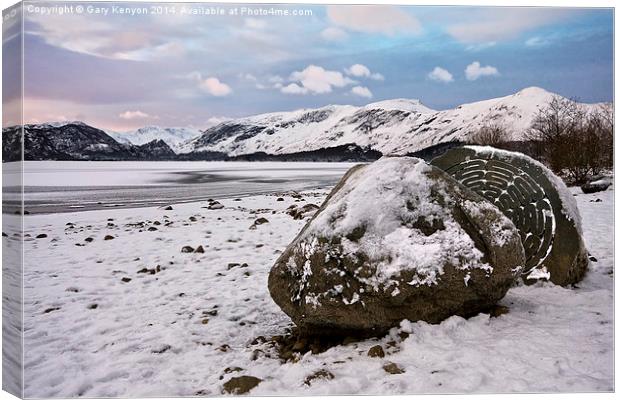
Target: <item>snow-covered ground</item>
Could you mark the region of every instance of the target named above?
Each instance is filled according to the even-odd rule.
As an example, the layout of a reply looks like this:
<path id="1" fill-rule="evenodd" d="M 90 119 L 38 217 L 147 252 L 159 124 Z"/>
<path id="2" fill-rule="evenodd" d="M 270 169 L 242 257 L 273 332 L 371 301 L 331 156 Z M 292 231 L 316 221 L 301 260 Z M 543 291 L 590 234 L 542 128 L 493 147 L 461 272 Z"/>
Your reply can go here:
<path id="1" fill-rule="evenodd" d="M 272 347 L 253 339 L 285 334 L 291 320 L 272 302 L 267 289 L 267 275 L 276 258 L 306 222 L 284 213 L 288 206 L 322 202 L 328 190 L 305 192 L 301 200 L 290 195 L 264 195 L 220 200 L 223 209 L 207 209 L 208 202 L 173 205 L 173 211 L 155 208 L 104 210 L 62 214 L 26 216 L 26 263 L 24 281 L 25 396 L 30 397 L 121 397 L 218 395 L 229 378 L 248 374 L 263 380 L 250 394 L 259 395 L 448 393 L 613 391 L 613 190 L 587 195 L 576 192 L 589 251 L 595 258 L 584 281 L 570 289 L 547 284 L 514 287 L 500 303 L 510 311 L 495 318 L 484 313 L 469 319 L 453 317 L 437 325 L 405 322 L 386 337 L 337 346 L 317 355 L 307 353 L 297 362 L 281 363 Z M 333 379 L 317 379 L 306 385 L 305 378 L 322 369 L 331 372 Z M 378 344 L 384 346 L 385 358 L 367 357 L 368 348 Z M 382 368 L 388 362 L 396 363 L 405 373 L 392 375 Z M 182 253 L 183 246 L 204 247 L 204 253 Z M 269 222 L 249 228 L 258 217 L 265 217 Z M 4 237 L 7 246 L 17 245 L 18 241 Z M 236 367 L 244 370 L 225 373 L 225 369 Z"/>

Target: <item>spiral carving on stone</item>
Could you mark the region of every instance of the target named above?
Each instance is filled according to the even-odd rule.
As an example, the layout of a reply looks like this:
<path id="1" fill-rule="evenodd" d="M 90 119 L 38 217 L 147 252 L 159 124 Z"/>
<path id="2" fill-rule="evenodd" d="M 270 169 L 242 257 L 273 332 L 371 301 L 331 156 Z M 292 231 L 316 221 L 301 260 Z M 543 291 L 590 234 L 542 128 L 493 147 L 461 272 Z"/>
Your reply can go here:
<path id="1" fill-rule="evenodd" d="M 501 210 L 507 217 L 511 219 L 519 231 L 526 256 L 526 267 L 524 271 L 526 273 L 542 264 L 551 251 L 555 234 L 555 219 L 551 203 L 541 186 L 526 172 L 513 165 L 494 159 L 470 159 L 449 167 L 446 171 L 462 184 L 488 200 Z"/>

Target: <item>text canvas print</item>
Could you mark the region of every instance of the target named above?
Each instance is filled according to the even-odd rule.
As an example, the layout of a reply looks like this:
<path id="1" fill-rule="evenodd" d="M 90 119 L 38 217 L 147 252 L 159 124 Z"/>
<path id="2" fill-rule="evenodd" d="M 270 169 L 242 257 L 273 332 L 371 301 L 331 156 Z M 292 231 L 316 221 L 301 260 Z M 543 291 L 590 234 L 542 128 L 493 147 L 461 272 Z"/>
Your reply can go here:
<path id="1" fill-rule="evenodd" d="M 2 248 L 3 296 L 3 389 L 21 398 L 359 395 L 614 392 L 614 344 L 613 8 L 191 3 L 23 1 L 3 11 Z"/>

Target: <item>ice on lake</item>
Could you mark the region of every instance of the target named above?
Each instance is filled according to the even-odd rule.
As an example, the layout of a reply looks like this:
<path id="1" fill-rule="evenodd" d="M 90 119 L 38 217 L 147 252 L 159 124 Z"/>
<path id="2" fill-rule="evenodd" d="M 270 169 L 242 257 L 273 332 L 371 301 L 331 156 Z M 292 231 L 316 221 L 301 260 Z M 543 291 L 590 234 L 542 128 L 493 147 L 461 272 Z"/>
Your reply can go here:
<path id="1" fill-rule="evenodd" d="M 68 161 L 26 161 L 23 170 L 25 208 L 30 214 L 41 213 L 71 212 L 77 209 L 90 210 L 114 207 L 140 207 L 197 201 L 210 198 L 239 197 L 270 192 L 292 190 L 298 191 L 334 185 L 354 163 L 269 162 L 144 162 Z M 12 213 L 19 205 L 19 187 L 5 188 L 5 198 L 4 213 Z M 20 174 L 17 163 L 9 163 L 5 165 L 8 174 Z"/>

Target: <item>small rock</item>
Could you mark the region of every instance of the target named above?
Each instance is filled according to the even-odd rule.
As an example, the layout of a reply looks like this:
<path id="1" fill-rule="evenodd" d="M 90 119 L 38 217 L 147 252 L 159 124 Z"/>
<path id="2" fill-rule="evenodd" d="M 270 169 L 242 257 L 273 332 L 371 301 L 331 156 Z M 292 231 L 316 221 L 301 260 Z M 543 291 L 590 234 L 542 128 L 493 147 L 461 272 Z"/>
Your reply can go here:
<path id="1" fill-rule="evenodd" d="M 128 277 L 123 277 L 121 280 L 122 282 L 127 283 L 131 281 L 132 279 Z"/>
<path id="2" fill-rule="evenodd" d="M 261 217 L 257 219 L 256 219 L 254 223 L 256 225 L 260 225 L 270 222 L 266 219 L 267 218 Z"/>
<path id="3" fill-rule="evenodd" d="M 60 307 L 52 307 L 47 309 L 43 312 L 46 314 L 54 311 L 60 310 Z"/>
<path id="4" fill-rule="evenodd" d="M 307 377 L 304 381 L 306 385 L 310 386 L 313 381 L 319 379 L 331 380 L 334 379 L 334 375 L 329 371 L 325 369 L 322 369 L 318 371 Z"/>
<path id="5" fill-rule="evenodd" d="M 87 237 L 85 240 L 85 242 L 89 242 L 87 243 L 93 242 L 94 238 L 90 237 Z"/>
<path id="6" fill-rule="evenodd" d="M 224 383 L 222 392 L 225 394 L 244 394 L 250 392 L 254 388 L 259 385 L 262 380 L 253 376 L 243 376 L 239 377 L 231 378 L 228 382 Z"/>
<path id="7" fill-rule="evenodd" d="M 139 273 L 145 273 L 153 275 L 157 272 L 159 272 L 155 269 L 149 269 L 145 267 L 138 271 L 136 272 Z"/>
<path id="8" fill-rule="evenodd" d="M 202 319 L 201 323 L 204 325 L 208 324 L 209 320 L 208 318 L 203 318 L 205 319 Z"/>
<path id="9" fill-rule="evenodd" d="M 284 201 L 284 199 L 285 198 L 280 197 L 275 200 L 279 202 Z"/>
<path id="10" fill-rule="evenodd" d="M 589 255 L 589 260 L 593 262 L 597 262 L 598 261 L 597 258 L 591 255 Z"/>
<path id="11" fill-rule="evenodd" d="M 588 194 L 604 191 L 608 189 L 611 186 L 612 182 L 610 178 L 604 178 L 591 182 L 587 183 L 581 186 L 583 193 Z"/>
<path id="12" fill-rule="evenodd" d="M 207 208 L 207 209 L 214 210 L 223 209 L 224 207 L 225 206 L 218 202 L 212 202 Z"/>
<path id="13" fill-rule="evenodd" d="M 173 210 L 173 207 L 169 205 L 169 206 L 164 207 L 163 210 Z"/>
<path id="14" fill-rule="evenodd" d="M 106 235 L 104 238 L 104 240 L 111 240 L 115 239 L 115 237 L 111 235 Z"/>
<path id="15" fill-rule="evenodd" d="M 47 234 L 42 233 L 42 234 L 37 235 L 36 238 L 37 239 L 47 238 Z"/>
<path id="16" fill-rule="evenodd" d="M 396 364 L 392 362 L 389 362 L 383 366 L 383 369 L 390 374 L 401 374 L 405 372 L 403 369 L 402 369 Z"/>
<path id="17" fill-rule="evenodd" d="M 91 309 L 96 309 L 98 308 L 98 304 L 94 303 L 95 304 L 91 304 L 87 306 L 87 308 L 93 310 Z"/>
<path id="18" fill-rule="evenodd" d="M 193 251 L 196 253 L 205 253 L 205 251 L 202 245 L 200 245 Z"/>
<path id="19" fill-rule="evenodd" d="M 191 253 L 195 251 L 195 249 L 193 247 L 189 246 L 183 246 L 181 250 L 182 253 Z"/>
<path id="20" fill-rule="evenodd" d="M 171 346 L 167 344 L 166 344 L 161 347 L 161 348 L 153 350 L 152 349 L 152 353 L 159 354 L 161 354 L 171 349 Z"/>
<path id="21" fill-rule="evenodd" d="M 234 372 L 239 372 L 244 370 L 243 368 L 239 367 L 227 367 L 226 369 L 225 367 L 224 373 L 227 374 Z"/>
<path id="22" fill-rule="evenodd" d="M 371 347 L 368 352 L 367 355 L 370 357 L 377 358 L 375 357 L 381 358 L 385 357 L 385 354 L 383 349 L 380 345 L 376 345 L 372 347 Z"/>
<path id="23" fill-rule="evenodd" d="M 158 231 L 158 228 L 156 227 L 150 227 L 146 230 L 151 231 Z"/>

